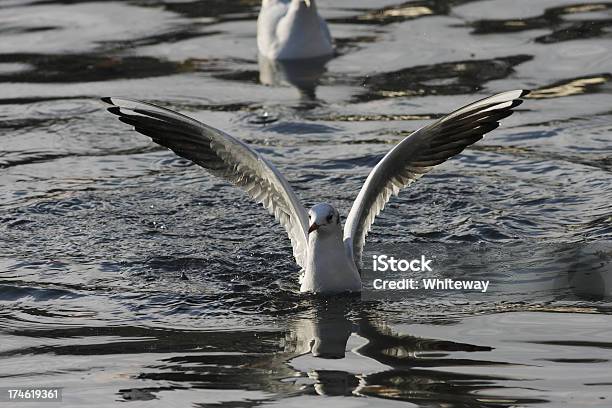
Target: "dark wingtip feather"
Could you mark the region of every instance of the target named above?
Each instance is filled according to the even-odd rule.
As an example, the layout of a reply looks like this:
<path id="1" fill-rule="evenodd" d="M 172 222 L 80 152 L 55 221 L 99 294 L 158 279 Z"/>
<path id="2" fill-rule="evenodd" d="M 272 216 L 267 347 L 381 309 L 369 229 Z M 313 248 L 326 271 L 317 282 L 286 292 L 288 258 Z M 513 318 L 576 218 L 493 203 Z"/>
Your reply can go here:
<path id="1" fill-rule="evenodd" d="M 480 128 L 483 135 L 492 131 L 496 129 L 500 126 L 500 123 L 496 121 L 494 122 L 486 123 L 482 125 L 481 125 L 477 128 Z"/>
<path id="2" fill-rule="evenodd" d="M 118 119 L 120 121 L 127 124 L 135 127 L 137 126 L 137 122 L 134 121 L 127 117 L 121 116 L 119 116 Z M 147 134 L 145 133 L 144 133 L 145 135 Z"/>
<path id="3" fill-rule="evenodd" d="M 517 100 L 513 100 L 511 104 L 507 109 L 512 109 L 521 105 L 524 101 L 520 99 L 515 99 Z"/>
<path id="4" fill-rule="evenodd" d="M 105 103 L 112 105 L 114 105 L 113 101 L 112 103 L 112 98 L 110 97 L 101 97 L 100 99 Z"/>
<path id="5" fill-rule="evenodd" d="M 107 108 L 107 111 L 117 116 L 121 117 L 122 115 L 121 110 L 120 108 L 116 106 L 112 106 L 112 107 Z"/>
<path id="6" fill-rule="evenodd" d="M 522 92 L 519 97 L 523 97 L 529 95 L 531 92 L 531 90 L 524 89 L 526 90 L 522 90 Z"/>

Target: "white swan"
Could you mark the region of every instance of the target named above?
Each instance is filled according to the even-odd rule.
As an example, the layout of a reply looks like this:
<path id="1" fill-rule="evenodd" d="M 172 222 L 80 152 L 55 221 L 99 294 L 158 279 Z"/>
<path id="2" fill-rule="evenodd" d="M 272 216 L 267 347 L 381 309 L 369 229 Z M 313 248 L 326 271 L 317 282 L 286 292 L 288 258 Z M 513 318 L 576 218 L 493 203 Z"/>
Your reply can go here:
<path id="1" fill-rule="evenodd" d="M 333 55 L 334 50 L 330 33 L 325 20 L 318 14 L 315 0 L 263 0 L 257 23 L 257 42 L 260 55 L 273 60 L 306 59 Z"/>
<path id="2" fill-rule="evenodd" d="M 513 90 L 492 96 L 466 106 L 412 133 L 387 153 L 369 174 L 350 211 L 343 231 L 338 211 L 329 204 L 318 204 L 306 211 L 282 174 L 266 159 L 240 140 L 186 116 L 148 103 L 111 97 L 102 99 L 113 106 L 107 110 L 119 117 L 121 121 L 134 126 L 137 131 L 150 137 L 157 143 L 164 146 L 245 190 L 251 197 L 268 209 L 285 228 L 291 241 L 296 262 L 304 270 L 300 291 L 327 294 L 343 292 L 357 292 L 361 290 L 361 281 L 358 268 L 366 236 L 375 219 L 392 195 L 415 181 L 433 168 L 482 138 L 484 134 L 498 127 L 498 121 L 512 114 L 512 109 L 520 104 L 527 91 Z"/>

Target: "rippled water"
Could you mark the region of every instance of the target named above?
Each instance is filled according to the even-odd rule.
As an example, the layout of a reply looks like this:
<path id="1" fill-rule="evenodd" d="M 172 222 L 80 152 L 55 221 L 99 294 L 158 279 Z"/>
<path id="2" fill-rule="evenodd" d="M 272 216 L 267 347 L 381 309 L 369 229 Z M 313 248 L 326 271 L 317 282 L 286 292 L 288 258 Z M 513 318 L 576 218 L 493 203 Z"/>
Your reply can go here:
<path id="1" fill-rule="evenodd" d="M 107 406 L 124 400 L 140 406 L 248 407 L 261 406 L 356 406 L 511 407 L 519 406 L 602 407 L 612 404 L 612 278 L 609 267 L 612 232 L 612 6 L 608 2 L 547 0 L 531 1 L 319 1 L 319 9 L 330 22 L 339 55 L 306 72 L 257 60 L 254 27 L 259 1 L 120 1 L 3 0 L 0 9 L 0 386 L 64 386 L 64 407 Z M 395 142 L 430 120 L 479 97 L 499 91 L 523 87 L 534 90 L 518 111 L 485 139 L 438 168 L 395 198 L 376 223 L 369 242 L 497 248 L 502 255 L 510 247 L 520 260 L 497 255 L 487 272 L 499 290 L 488 296 L 467 298 L 444 293 L 400 301 L 362 301 L 355 297 L 322 299 L 300 295 L 289 242 L 272 218 L 240 192 L 128 129 L 106 112 L 98 96 L 119 95 L 153 101 L 181 111 L 242 138 L 257 147 L 283 171 L 307 205 L 326 200 L 346 212 L 371 167 Z M 600 256 L 581 277 L 559 266 L 581 257 L 570 250 L 591 245 Z"/>

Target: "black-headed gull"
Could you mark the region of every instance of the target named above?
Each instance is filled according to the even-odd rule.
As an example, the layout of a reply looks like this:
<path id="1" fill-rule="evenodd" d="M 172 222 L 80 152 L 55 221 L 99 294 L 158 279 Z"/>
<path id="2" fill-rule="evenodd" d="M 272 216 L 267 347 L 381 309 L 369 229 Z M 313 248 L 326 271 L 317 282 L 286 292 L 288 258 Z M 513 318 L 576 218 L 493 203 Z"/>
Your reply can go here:
<path id="1" fill-rule="evenodd" d="M 102 99 L 113 106 L 107 109 L 123 122 L 134 126 L 135 130 L 150 137 L 155 142 L 172 150 L 177 154 L 203 167 L 213 174 L 226 180 L 245 190 L 254 200 L 262 204 L 284 227 L 291 241 L 295 260 L 303 270 L 300 291 L 326 294 L 361 291 L 361 281 L 358 267 L 366 236 L 377 216 L 391 197 L 439 164 L 456 155 L 491 131 L 499 126 L 499 120 L 510 116 L 527 91 L 514 90 L 492 96 L 463 107 L 412 133 L 389 151 L 370 173 L 352 206 L 343 230 L 338 211 L 328 203 L 316 204 L 307 212 L 282 174 L 263 156 L 238 139 L 198 121 L 173 111 L 140 101 L 111 97 Z"/>
<path id="2" fill-rule="evenodd" d="M 273 60 L 305 59 L 333 55 L 334 50 L 330 33 L 325 20 L 318 15 L 315 0 L 263 0 L 257 23 L 257 42 L 260 55 Z"/>

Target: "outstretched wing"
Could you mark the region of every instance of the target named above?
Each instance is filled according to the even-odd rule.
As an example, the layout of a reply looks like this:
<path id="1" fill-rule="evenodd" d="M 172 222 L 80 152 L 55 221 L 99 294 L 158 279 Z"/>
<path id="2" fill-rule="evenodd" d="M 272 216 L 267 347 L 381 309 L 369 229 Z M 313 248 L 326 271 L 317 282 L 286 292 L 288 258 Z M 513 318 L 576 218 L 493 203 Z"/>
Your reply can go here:
<path id="1" fill-rule="evenodd" d="M 193 119 L 170 110 L 155 105 L 133 100 L 110 97 L 101 100 L 112 105 L 108 111 L 118 116 L 120 121 L 134 126 L 135 130 L 149 137 L 155 142 L 172 150 L 178 155 L 188 159 L 203 167 L 216 176 L 220 177 L 245 190 L 251 198 L 262 204 L 281 224 L 287 232 L 291 241 L 296 262 L 303 268 L 306 256 L 308 219 L 307 213 L 284 177 L 272 164 L 242 141 Z"/>
<path id="2" fill-rule="evenodd" d="M 344 241 L 348 254 L 354 258 L 356 263 L 360 262 L 365 239 L 376 217 L 382 210 L 392 195 L 397 195 L 400 189 L 411 184 L 435 166 L 458 154 L 468 146 L 483 138 L 484 134 L 498 127 L 498 121 L 511 115 L 514 108 L 522 103 L 521 97 L 529 92 L 522 90 L 515 90 L 498 94 L 481 100 L 459 109 L 435 122 L 412 133 L 386 154 L 370 173 L 351 208 L 344 229 Z"/>

